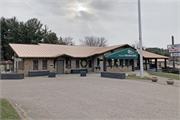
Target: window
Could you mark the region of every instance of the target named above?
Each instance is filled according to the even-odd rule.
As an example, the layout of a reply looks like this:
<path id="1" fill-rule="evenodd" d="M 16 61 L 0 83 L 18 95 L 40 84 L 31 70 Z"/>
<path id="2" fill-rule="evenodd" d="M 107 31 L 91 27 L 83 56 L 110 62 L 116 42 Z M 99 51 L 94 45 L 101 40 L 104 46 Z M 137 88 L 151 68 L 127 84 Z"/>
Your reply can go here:
<path id="1" fill-rule="evenodd" d="M 114 62 L 115 64 L 114 59 L 111 60 L 112 66 L 116 65 L 114 64 Z"/>
<path id="2" fill-rule="evenodd" d="M 47 60 L 43 60 L 43 70 L 46 70 L 47 68 Z"/>
<path id="3" fill-rule="evenodd" d="M 120 60 L 118 58 L 116 63 L 119 67 L 120 65 Z"/>
<path id="4" fill-rule="evenodd" d="M 109 60 L 106 60 L 106 66 L 109 66 Z"/>
<path id="5" fill-rule="evenodd" d="M 118 66 L 118 59 L 114 59 L 114 65 L 117 66 Z"/>
<path id="6" fill-rule="evenodd" d="M 128 67 L 129 64 L 129 60 L 127 58 L 125 61 L 125 65 Z"/>
<path id="7" fill-rule="evenodd" d="M 71 68 L 71 60 L 67 60 L 66 63 L 66 68 Z"/>
<path id="8" fill-rule="evenodd" d="M 112 67 L 112 59 L 108 59 L 109 66 Z"/>
<path id="9" fill-rule="evenodd" d="M 100 60 L 101 59 L 97 58 L 97 66 L 101 65 L 100 64 Z"/>
<path id="10" fill-rule="evenodd" d="M 125 60 L 123 60 L 123 66 L 127 65 L 125 64 Z"/>
<path id="11" fill-rule="evenodd" d="M 124 60 L 120 59 L 120 66 L 123 66 L 123 61 Z"/>
<path id="12" fill-rule="evenodd" d="M 93 61 L 89 60 L 89 68 L 93 67 L 92 66 L 92 62 Z"/>
<path id="13" fill-rule="evenodd" d="M 79 68 L 79 60 L 76 60 L 76 68 Z"/>
<path id="14" fill-rule="evenodd" d="M 131 59 L 129 63 L 129 65 L 132 65 L 133 64 L 133 60 Z"/>
<path id="15" fill-rule="evenodd" d="M 38 70 L 38 60 L 34 60 L 33 63 L 33 70 Z"/>

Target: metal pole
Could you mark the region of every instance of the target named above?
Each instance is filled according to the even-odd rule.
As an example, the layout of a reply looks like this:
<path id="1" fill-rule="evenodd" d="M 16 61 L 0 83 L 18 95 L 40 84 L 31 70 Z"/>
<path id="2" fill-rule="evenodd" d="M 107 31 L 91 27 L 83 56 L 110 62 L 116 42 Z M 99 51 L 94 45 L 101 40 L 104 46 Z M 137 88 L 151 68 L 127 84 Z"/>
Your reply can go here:
<path id="1" fill-rule="evenodd" d="M 141 28 L 141 17 L 140 4 L 140 0 L 138 0 L 138 11 L 139 25 L 139 37 L 140 51 L 140 71 L 141 77 L 144 77 L 143 72 L 143 63 L 142 50 L 142 41 Z"/>
<path id="2" fill-rule="evenodd" d="M 175 57 L 173 55 L 173 68 L 175 68 Z M 174 45 L 174 36 L 172 36 L 172 45 Z"/>

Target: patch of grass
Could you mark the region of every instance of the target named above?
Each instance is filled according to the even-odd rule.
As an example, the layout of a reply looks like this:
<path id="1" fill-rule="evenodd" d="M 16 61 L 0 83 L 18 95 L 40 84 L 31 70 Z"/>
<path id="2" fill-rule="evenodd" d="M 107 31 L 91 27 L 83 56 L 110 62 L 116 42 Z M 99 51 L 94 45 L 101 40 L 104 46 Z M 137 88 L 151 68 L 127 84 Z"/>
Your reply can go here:
<path id="1" fill-rule="evenodd" d="M 4 99 L 0 99 L 1 105 L 0 111 L 1 111 L 0 119 L 6 119 L 4 120 L 11 119 L 16 120 L 20 120 L 20 118 L 18 114 L 16 112 L 12 106 L 8 101 Z"/>
<path id="2" fill-rule="evenodd" d="M 142 77 L 138 76 L 126 76 L 126 79 L 132 79 L 145 80 L 151 80 L 151 78 L 147 77 L 140 78 Z"/>
<path id="3" fill-rule="evenodd" d="M 177 80 L 179 80 L 180 78 L 179 74 L 168 73 L 158 72 L 151 71 L 147 71 L 148 74 L 162 77 L 169 78 Z"/>

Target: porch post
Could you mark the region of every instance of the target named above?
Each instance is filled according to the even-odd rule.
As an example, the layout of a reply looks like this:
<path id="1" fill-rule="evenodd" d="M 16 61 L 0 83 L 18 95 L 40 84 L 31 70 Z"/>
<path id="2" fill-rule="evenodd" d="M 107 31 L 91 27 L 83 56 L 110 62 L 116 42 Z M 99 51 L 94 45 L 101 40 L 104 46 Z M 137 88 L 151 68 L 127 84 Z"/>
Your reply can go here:
<path id="1" fill-rule="evenodd" d="M 164 59 L 164 67 L 167 68 L 167 64 L 166 66 L 167 62 L 166 64 L 166 59 Z"/>
<path id="2" fill-rule="evenodd" d="M 147 59 L 145 59 L 145 62 L 146 68 L 145 68 L 147 72 Z"/>
<path id="3" fill-rule="evenodd" d="M 106 59 L 104 55 L 103 59 L 104 65 L 104 71 L 106 71 Z"/>
<path id="4" fill-rule="evenodd" d="M 155 60 L 155 66 L 157 72 L 157 57 Z"/>
<path id="5" fill-rule="evenodd" d="M 16 74 L 17 72 L 17 60 L 16 62 Z"/>
<path id="6" fill-rule="evenodd" d="M 132 71 L 136 71 L 134 69 L 134 58 L 132 61 Z"/>

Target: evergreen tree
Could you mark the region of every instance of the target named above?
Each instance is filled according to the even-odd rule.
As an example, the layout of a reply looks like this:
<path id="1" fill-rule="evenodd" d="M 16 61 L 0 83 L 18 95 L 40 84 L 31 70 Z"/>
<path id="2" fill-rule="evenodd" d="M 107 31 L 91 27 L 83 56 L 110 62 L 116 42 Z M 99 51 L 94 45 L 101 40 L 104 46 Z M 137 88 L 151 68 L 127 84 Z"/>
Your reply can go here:
<path id="1" fill-rule="evenodd" d="M 43 40 L 44 43 L 55 44 L 59 43 L 58 42 L 58 39 L 56 35 L 56 33 L 52 32 L 50 32 L 46 34 Z"/>
<path id="2" fill-rule="evenodd" d="M 9 47 L 9 43 L 14 43 L 31 44 L 35 44 L 43 42 L 47 43 L 56 44 L 58 43 L 58 39 L 55 32 L 48 31 L 48 27 L 45 25 L 44 29 L 43 27 L 43 24 L 36 18 L 29 19 L 27 22 L 19 22 L 16 18 L 16 17 L 5 19 L 7 18 L 1 17 L 0 21 L 1 23 L 1 58 L 5 60 L 8 60 L 9 58 L 9 52 L 10 48 Z"/>
<path id="3" fill-rule="evenodd" d="M 43 33 L 42 28 L 43 24 L 37 19 L 35 18 L 33 18 L 29 20 L 25 23 L 25 26 L 27 30 L 27 35 L 26 40 L 27 44 L 34 44 L 41 43 L 44 36 L 44 31 Z"/>
<path id="4" fill-rule="evenodd" d="M 4 60 L 8 60 L 9 55 L 8 52 L 4 52 L 7 51 L 8 51 L 9 47 L 8 48 L 9 41 L 6 39 L 7 35 L 8 27 L 6 23 L 6 20 L 3 16 L 0 21 L 1 21 L 1 61 L 3 59 Z"/>

